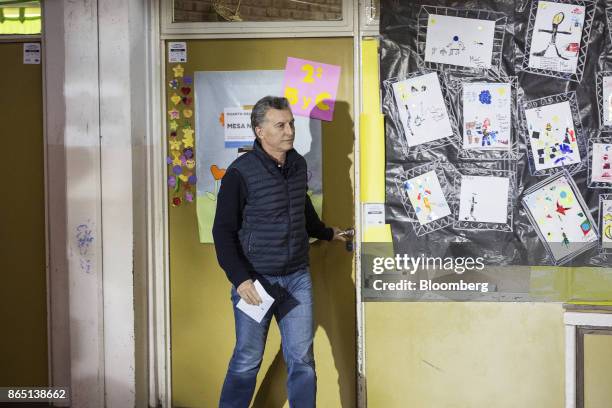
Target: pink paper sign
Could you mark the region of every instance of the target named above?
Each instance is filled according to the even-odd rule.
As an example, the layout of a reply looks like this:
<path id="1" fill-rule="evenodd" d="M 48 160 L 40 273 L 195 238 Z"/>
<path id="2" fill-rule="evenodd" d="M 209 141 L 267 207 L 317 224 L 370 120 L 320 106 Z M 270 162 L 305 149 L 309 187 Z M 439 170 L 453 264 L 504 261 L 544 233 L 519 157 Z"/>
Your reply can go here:
<path id="1" fill-rule="evenodd" d="M 333 119 L 334 107 L 341 70 L 340 66 L 332 65 L 296 58 L 288 57 L 285 70 L 285 75 L 283 89 L 284 95 L 289 101 L 294 115 L 303 116 L 329 121 Z"/>

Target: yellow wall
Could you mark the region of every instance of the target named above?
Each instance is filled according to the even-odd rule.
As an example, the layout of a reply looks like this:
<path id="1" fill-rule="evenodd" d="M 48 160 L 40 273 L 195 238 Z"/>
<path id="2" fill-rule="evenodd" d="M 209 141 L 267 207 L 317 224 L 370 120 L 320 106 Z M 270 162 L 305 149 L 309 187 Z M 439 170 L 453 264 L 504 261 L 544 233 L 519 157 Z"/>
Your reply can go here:
<path id="1" fill-rule="evenodd" d="M 561 304 L 509 303 L 415 303 L 365 303 L 365 322 L 367 398 L 369 407 L 495 408 L 518 407 L 558 408 L 564 404 L 564 336 Z M 365 73 L 371 72 L 378 61 L 377 49 L 371 40 L 364 45 L 363 68 Z M 364 112 L 375 113 L 378 88 L 372 89 L 364 85 Z"/>
<path id="2" fill-rule="evenodd" d="M 560 408 L 564 402 L 564 332 L 561 306 L 556 304 L 510 303 L 415 303 L 368 303 L 365 308 L 367 397 L 369 407 L 496 408 L 535 407 L 542 408 Z"/>
<path id="3" fill-rule="evenodd" d="M 23 45 L 16 43 L 0 43 L 0 60 L 2 64 L 2 74 L 0 78 L 0 125 L 3 142 L 3 155 L 0 161 L 0 172 L 4 181 L 3 194 L 0 203 L 0 272 L 2 279 L 0 286 L 0 386 L 17 385 L 47 385 L 47 345 L 44 202 L 44 182 L 42 96 L 42 80 L 41 65 L 23 65 Z"/>
<path id="4" fill-rule="evenodd" d="M 173 405 L 185 407 L 212 407 L 216 405 L 234 342 L 233 315 L 229 296 L 230 284 L 217 264 L 213 244 L 199 244 L 195 204 L 169 209 L 172 348 Z M 188 40 L 188 64 L 183 64 L 186 74 L 199 70 L 233 70 L 284 69 L 287 56 L 310 59 L 343 66 L 334 122 L 323 122 L 323 180 L 324 192 L 323 219 L 328 225 L 353 226 L 353 120 L 352 116 L 353 86 L 352 66 L 353 58 L 352 39 L 260 39 L 256 40 Z M 310 251 L 315 301 L 315 355 L 318 379 L 318 405 L 322 407 L 351 407 L 355 405 L 355 295 L 353 259 L 341 243 L 315 243 Z M 254 406 L 272 408 L 286 406 L 284 365 L 280 352 L 280 338 L 276 326 L 273 322 L 259 378 Z M 169 79 L 172 73 L 168 64 L 166 71 Z"/>
<path id="5" fill-rule="evenodd" d="M 612 335 L 592 334 L 588 334 L 584 336 L 584 397 L 585 408 L 608 408 L 612 406 Z"/>

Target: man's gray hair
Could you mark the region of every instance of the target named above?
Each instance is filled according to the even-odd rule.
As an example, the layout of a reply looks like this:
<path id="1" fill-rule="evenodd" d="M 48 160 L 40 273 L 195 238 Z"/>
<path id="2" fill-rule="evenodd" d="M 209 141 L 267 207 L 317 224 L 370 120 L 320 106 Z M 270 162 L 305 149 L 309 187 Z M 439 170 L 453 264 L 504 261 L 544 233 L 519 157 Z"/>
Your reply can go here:
<path id="1" fill-rule="evenodd" d="M 256 127 L 261 127 L 261 125 L 264 121 L 266 112 L 270 109 L 285 110 L 290 110 L 290 105 L 286 97 L 282 97 L 270 96 L 266 96 L 257 101 L 252 110 L 251 117 L 251 124 L 252 130 L 257 139 Z"/>

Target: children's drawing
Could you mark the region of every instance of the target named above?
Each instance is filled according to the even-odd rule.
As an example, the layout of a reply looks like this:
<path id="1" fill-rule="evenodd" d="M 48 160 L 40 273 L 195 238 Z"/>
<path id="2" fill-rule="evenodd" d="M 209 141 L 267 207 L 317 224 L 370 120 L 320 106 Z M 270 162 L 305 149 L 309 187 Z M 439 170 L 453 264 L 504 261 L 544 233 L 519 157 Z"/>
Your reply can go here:
<path id="1" fill-rule="evenodd" d="M 612 170 L 611 166 L 612 160 L 612 144 L 602 143 L 592 143 L 591 182 L 612 183 Z"/>
<path id="2" fill-rule="evenodd" d="M 461 178 L 461 185 L 459 211 L 458 218 L 459 221 L 471 221 L 487 223 L 497 223 L 502 224 L 507 222 L 508 216 L 509 178 L 503 177 L 463 175 Z"/>
<path id="3" fill-rule="evenodd" d="M 495 28 L 495 21 L 434 14 L 430 14 L 428 18 L 425 48 L 425 61 L 467 67 L 489 69 L 492 65 L 493 47 Z"/>
<path id="4" fill-rule="evenodd" d="M 585 20 L 585 7 L 580 5 L 547 1 L 538 1 L 535 22 L 532 27 L 529 60 L 528 67 L 564 73 L 577 74 L 578 58 L 581 48 L 582 33 Z"/>
<path id="5" fill-rule="evenodd" d="M 523 203 L 539 236 L 556 263 L 563 263 L 597 243 L 598 238 L 594 223 L 589 211 L 568 173 L 564 172 L 551 177 L 545 180 L 527 191 L 523 199 Z"/>
<path id="6" fill-rule="evenodd" d="M 409 148 L 411 147 L 452 136 L 453 132 L 437 74 L 432 72 L 427 74 L 415 76 L 392 84 L 395 99 L 400 119 Z"/>
<path id="7" fill-rule="evenodd" d="M 600 196 L 600 202 L 599 211 L 601 231 L 601 243 L 600 243 L 602 251 L 607 253 L 612 252 L 612 195 L 608 194 Z"/>
<path id="8" fill-rule="evenodd" d="M 562 102 L 525 109 L 529 143 L 534 164 L 536 171 L 560 167 L 580 163 L 581 159 L 576 130 L 569 101 Z"/>
<path id="9" fill-rule="evenodd" d="M 447 201 L 441 188 L 439 180 L 436 172 L 432 170 L 403 182 L 402 186 L 405 193 L 408 197 L 416 213 L 419 223 L 423 225 L 447 216 L 451 214 Z"/>
<path id="10" fill-rule="evenodd" d="M 463 148 L 467 150 L 509 150 L 511 134 L 511 104 L 512 96 L 510 83 L 486 83 L 463 83 Z"/>
<path id="11" fill-rule="evenodd" d="M 600 118 L 600 127 L 604 128 L 609 131 L 612 127 L 612 72 L 600 72 L 597 77 L 598 99 Z"/>

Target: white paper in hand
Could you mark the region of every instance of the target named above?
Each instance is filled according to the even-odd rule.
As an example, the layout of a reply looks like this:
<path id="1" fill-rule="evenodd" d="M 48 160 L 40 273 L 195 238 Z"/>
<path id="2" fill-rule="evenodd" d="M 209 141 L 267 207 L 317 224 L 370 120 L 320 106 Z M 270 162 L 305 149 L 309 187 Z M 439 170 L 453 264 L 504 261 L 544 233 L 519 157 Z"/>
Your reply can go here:
<path id="1" fill-rule="evenodd" d="M 241 298 L 237 304 L 237 308 L 241 310 L 245 313 L 250 317 L 259 323 L 261 322 L 263 318 L 274 302 L 274 298 L 269 295 L 262 286 L 258 280 L 255 280 L 254 284 L 258 294 L 262 300 L 262 303 L 259 305 L 251 305 L 247 303 Z"/>

